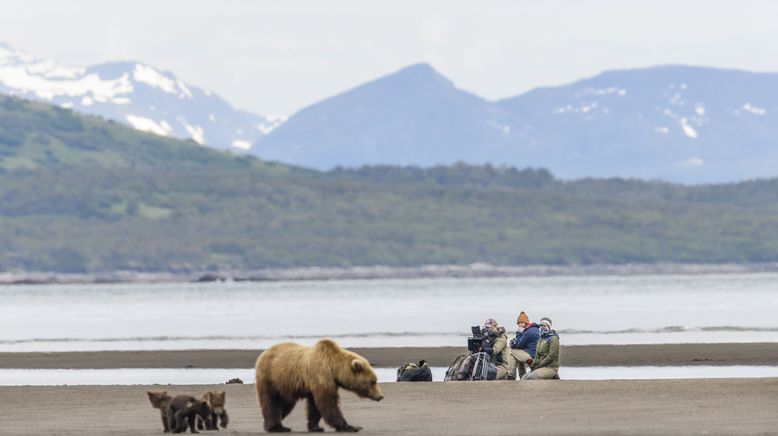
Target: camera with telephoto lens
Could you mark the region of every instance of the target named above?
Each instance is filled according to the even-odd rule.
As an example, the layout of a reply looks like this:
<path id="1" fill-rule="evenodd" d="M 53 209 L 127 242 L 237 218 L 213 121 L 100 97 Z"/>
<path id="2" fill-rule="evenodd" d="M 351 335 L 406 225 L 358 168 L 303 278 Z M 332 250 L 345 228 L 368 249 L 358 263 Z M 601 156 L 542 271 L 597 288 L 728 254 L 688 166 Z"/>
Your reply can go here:
<path id="1" fill-rule="evenodd" d="M 468 344 L 468 351 L 471 353 L 476 353 L 481 351 L 484 341 L 486 337 L 479 326 L 471 326 L 472 336 L 467 338 Z"/>

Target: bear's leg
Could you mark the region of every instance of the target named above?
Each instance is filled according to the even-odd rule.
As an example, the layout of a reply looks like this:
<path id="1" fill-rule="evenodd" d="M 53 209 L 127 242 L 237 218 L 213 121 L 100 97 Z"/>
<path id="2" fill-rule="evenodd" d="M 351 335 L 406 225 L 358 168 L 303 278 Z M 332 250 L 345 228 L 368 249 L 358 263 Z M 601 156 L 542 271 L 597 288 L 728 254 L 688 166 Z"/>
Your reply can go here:
<path id="1" fill-rule="evenodd" d="M 346 421 L 341 412 L 338 405 L 339 399 L 337 392 L 333 393 L 335 394 L 325 393 L 314 394 L 315 405 L 326 423 L 334 428 L 339 432 L 356 432 L 362 429 L 361 427 L 349 425 Z"/>
<path id="2" fill-rule="evenodd" d="M 211 420 L 209 425 L 208 426 L 207 430 L 218 430 L 217 424 L 218 420 L 218 416 L 215 411 L 214 413 L 212 410 L 211 415 Z"/>
<path id="3" fill-rule="evenodd" d="M 267 432 L 288 432 L 292 430 L 281 425 L 282 417 L 282 412 L 284 404 L 282 399 L 276 395 L 271 395 L 266 388 L 262 389 L 258 388 L 260 404 L 264 421 L 264 427 Z"/>
<path id="4" fill-rule="evenodd" d="M 188 424 L 187 423 L 185 413 L 183 410 L 179 410 L 174 414 L 175 422 L 175 428 L 174 433 L 182 433 L 186 432 Z"/>
<path id="5" fill-rule="evenodd" d="M 281 417 L 282 415 L 282 419 L 289 415 L 294 408 L 296 404 L 296 400 L 291 402 L 281 399 L 278 400 L 283 402 Z"/>
<path id="6" fill-rule="evenodd" d="M 198 430 L 204 430 L 205 426 L 204 420 L 199 416 L 196 416 L 195 418 Z"/>
<path id="7" fill-rule="evenodd" d="M 193 413 L 189 413 L 191 414 L 186 418 L 188 419 L 188 423 L 191 433 L 200 433 L 197 429 L 196 421 L 197 415 Z"/>
<path id="8" fill-rule="evenodd" d="M 166 433 L 170 432 L 170 428 L 169 425 L 166 411 L 164 409 L 160 409 L 160 413 L 163 425 L 163 432 Z"/>
<path id="9" fill-rule="evenodd" d="M 168 427 L 172 433 L 178 433 L 177 428 L 177 423 L 175 413 L 171 408 L 166 414 L 168 422 Z"/>
<path id="10" fill-rule="evenodd" d="M 221 414 L 220 417 L 220 425 L 222 428 L 226 428 L 228 424 L 229 420 L 226 410 L 223 409 Z M 216 423 L 214 420 L 214 427 L 216 427 Z"/>
<path id="11" fill-rule="evenodd" d="M 322 432 L 325 430 L 318 425 L 321 419 L 321 415 L 315 404 L 314 399 L 312 394 L 308 394 L 306 402 L 307 408 L 308 430 L 310 432 Z"/>

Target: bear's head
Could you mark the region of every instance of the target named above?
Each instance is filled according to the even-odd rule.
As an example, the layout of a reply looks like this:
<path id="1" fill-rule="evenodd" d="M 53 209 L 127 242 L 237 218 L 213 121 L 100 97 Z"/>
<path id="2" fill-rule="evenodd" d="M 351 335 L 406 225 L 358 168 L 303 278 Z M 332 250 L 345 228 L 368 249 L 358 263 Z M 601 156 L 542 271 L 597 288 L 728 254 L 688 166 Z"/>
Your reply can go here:
<path id="1" fill-rule="evenodd" d="M 340 380 L 340 385 L 344 388 L 350 390 L 363 398 L 369 398 L 375 401 L 379 401 L 384 397 L 377 383 L 377 377 L 371 366 L 367 360 L 357 355 L 353 355 L 349 363 L 349 367 L 345 377 Z"/>
<path id="2" fill-rule="evenodd" d="M 313 347 L 319 361 L 327 362 L 332 370 L 337 386 L 351 391 L 363 398 L 369 398 L 379 402 L 384 396 L 377 384 L 377 377 L 370 364 L 365 358 L 355 353 L 342 349 L 333 341 L 329 339 L 322 339 Z"/>
<path id="3" fill-rule="evenodd" d="M 191 409 L 205 421 L 207 428 L 212 428 L 212 416 L 211 418 L 212 409 L 206 400 L 197 400 L 191 405 Z"/>
<path id="4" fill-rule="evenodd" d="M 161 409 L 165 407 L 172 397 L 167 394 L 167 391 L 148 391 L 147 393 L 151 404 L 153 408 Z"/>
<path id="5" fill-rule="evenodd" d="M 221 413 L 225 405 L 226 397 L 225 391 L 209 391 L 206 395 L 207 400 L 213 409 L 216 414 Z"/>

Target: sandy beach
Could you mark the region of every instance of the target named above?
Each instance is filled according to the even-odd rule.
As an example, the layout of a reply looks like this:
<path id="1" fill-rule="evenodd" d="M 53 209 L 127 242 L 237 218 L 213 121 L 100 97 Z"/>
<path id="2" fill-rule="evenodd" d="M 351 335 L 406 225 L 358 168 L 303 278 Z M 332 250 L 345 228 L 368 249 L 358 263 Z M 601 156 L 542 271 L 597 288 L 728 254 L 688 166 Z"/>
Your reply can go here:
<path id="1" fill-rule="evenodd" d="M 493 435 L 536 434 L 572 435 L 633 434 L 703 434 L 707 435 L 752 434 L 774 434 L 778 429 L 778 379 L 649 381 L 567 381 L 382 384 L 385 400 L 379 403 L 358 399 L 351 393 L 342 393 L 342 408 L 350 423 L 364 427 L 363 434 L 425 435 L 440 434 L 456 435 L 475 434 Z M 60 435 L 131 435 L 162 434 L 158 411 L 150 407 L 145 392 L 161 386 L 0 387 L 3 435 L 55 434 Z M 256 434 L 262 431 L 253 385 L 227 385 L 218 387 L 227 391 L 227 409 L 230 414 L 230 427 L 218 434 Z M 284 423 L 297 432 L 305 431 L 304 404 L 300 403 Z M 166 386 L 171 393 L 199 394 L 213 387 L 205 386 Z"/>
<path id="2" fill-rule="evenodd" d="M 744 343 L 740 344 L 687 344 L 562 346 L 561 353 L 563 366 L 581 367 L 590 366 L 654 366 L 709 365 L 729 366 L 734 365 L 778 365 L 778 343 Z M 48 369 L 53 368 L 69 369 L 88 368 L 100 369 L 115 368 L 252 368 L 260 350 L 185 350 L 181 351 L 111 351 L 34 353 L 22 352 L 0 353 L 0 368 Z M 447 366 L 453 357 L 465 352 L 465 348 L 451 347 L 406 347 L 402 348 L 350 348 L 368 359 L 374 367 L 398 367 L 408 361 L 426 360 L 433 366 Z"/>
<path id="3" fill-rule="evenodd" d="M 342 406 L 349 422 L 364 427 L 363 434 L 486 434 L 493 435 L 525 433 L 570 435 L 591 434 L 775 434 L 778 430 L 778 378 L 759 379 L 588 381 L 486 382 L 382 384 L 385 400 L 379 403 L 359 399 L 349 392 L 342 392 Z M 230 427 L 219 434 L 255 434 L 261 432 L 261 423 L 251 379 L 244 385 L 194 386 L 76 386 L 0 387 L 2 435 L 57 434 L 62 435 L 161 434 L 158 412 L 150 407 L 145 394 L 146 390 L 165 389 L 174 394 L 200 394 L 212 388 L 227 390 Z M 627 365 L 778 365 L 778 343 L 734 344 L 579 346 L 563 347 L 563 366 Z M 251 368 L 259 351 L 243 350 L 190 350 L 172 351 L 33 353 L 0 353 L 0 368 Z M 408 360 L 426 359 L 436 366 L 446 366 L 450 358 L 463 349 L 444 348 L 388 348 L 352 349 L 369 358 L 375 366 L 394 367 Z M 304 404 L 300 403 L 285 423 L 297 432 L 305 431 Z"/>

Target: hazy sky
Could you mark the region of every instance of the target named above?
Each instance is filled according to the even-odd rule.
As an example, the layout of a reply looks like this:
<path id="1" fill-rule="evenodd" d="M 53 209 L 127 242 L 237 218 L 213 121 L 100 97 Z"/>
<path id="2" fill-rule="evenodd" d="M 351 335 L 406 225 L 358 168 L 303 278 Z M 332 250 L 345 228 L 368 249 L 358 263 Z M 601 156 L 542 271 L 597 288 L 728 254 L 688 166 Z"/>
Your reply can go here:
<path id="1" fill-rule="evenodd" d="M 551 0 L 515 1 L 380 1 L 358 0 L 327 1 L 173 0 L 40 0 L 0 1 L 0 40 L 38 57 L 56 59 L 66 64 L 87 65 L 113 60 L 139 60 L 173 72 L 191 84 L 211 89 L 238 107 L 264 114 L 290 114 L 302 107 L 412 63 L 428 62 L 462 88 L 491 99 L 516 95 L 537 86 L 561 84 L 611 69 L 678 63 L 736 68 L 758 71 L 778 71 L 778 2 L 770 1 Z"/>

